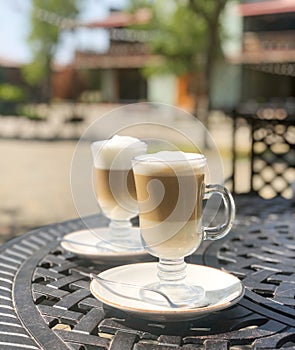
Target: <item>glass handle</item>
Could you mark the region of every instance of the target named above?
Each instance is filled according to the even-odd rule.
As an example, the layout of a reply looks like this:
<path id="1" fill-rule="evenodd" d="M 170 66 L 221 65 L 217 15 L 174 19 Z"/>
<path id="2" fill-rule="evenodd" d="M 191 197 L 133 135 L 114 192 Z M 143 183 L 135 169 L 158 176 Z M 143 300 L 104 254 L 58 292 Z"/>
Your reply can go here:
<path id="1" fill-rule="evenodd" d="M 227 235 L 231 228 L 233 224 L 235 217 L 235 205 L 233 197 L 228 189 L 218 184 L 211 184 L 205 186 L 205 191 L 202 199 L 209 199 L 212 194 L 216 194 L 220 195 L 224 203 L 226 220 L 224 223 L 214 227 L 204 227 L 204 240 L 216 240 L 222 238 Z"/>

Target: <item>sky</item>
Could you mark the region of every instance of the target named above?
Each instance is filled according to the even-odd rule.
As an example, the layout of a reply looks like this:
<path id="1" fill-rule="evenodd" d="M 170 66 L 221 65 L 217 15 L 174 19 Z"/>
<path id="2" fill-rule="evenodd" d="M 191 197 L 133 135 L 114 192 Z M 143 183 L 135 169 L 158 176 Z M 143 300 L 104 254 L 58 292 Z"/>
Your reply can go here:
<path id="1" fill-rule="evenodd" d="M 31 0 L 0 0 L 0 60 L 6 60 L 21 63 L 29 62 L 31 58 L 30 49 L 26 41 L 30 30 L 30 23 L 29 19 L 31 6 Z M 73 56 L 75 49 L 90 49 L 101 52 L 107 49 L 108 45 L 108 37 L 106 32 L 102 29 L 79 29 L 73 33 L 67 32 L 63 33 L 56 56 L 56 62 L 60 64 L 66 64 L 70 62 Z M 79 0 L 83 7 L 80 19 L 87 22 L 101 19 L 107 16 L 110 8 L 124 8 L 129 0 Z"/>

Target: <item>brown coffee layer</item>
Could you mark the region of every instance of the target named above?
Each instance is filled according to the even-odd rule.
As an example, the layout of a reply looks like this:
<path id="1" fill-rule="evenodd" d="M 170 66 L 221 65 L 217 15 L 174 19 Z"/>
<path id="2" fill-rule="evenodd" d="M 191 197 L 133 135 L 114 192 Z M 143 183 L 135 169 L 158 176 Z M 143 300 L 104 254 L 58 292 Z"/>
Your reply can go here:
<path id="1" fill-rule="evenodd" d="M 121 196 L 126 194 L 126 182 L 127 186 L 128 193 L 132 198 L 136 200 L 136 192 L 134 178 L 132 170 L 115 170 L 103 169 L 95 168 L 96 185 L 97 195 L 108 200 L 115 199 L 113 198 L 117 196 Z"/>
<path id="2" fill-rule="evenodd" d="M 125 219 L 125 214 L 130 217 L 130 213 L 137 213 L 137 203 L 135 202 L 137 199 L 133 173 L 132 170 L 112 170 L 95 168 L 95 185 L 98 202 L 105 213 L 111 218 L 109 213 L 115 213 L 113 219 Z"/>
<path id="3" fill-rule="evenodd" d="M 196 218 L 200 218 L 202 214 L 202 189 L 204 181 L 204 174 L 193 174 L 181 176 L 170 176 L 152 175 L 148 176 L 139 174 L 135 174 L 135 180 L 138 200 L 139 202 L 140 220 L 145 221 L 149 221 L 162 222 L 166 220 L 180 222 L 191 220 L 196 220 Z M 162 188 L 162 190 L 159 189 L 159 181 Z"/>

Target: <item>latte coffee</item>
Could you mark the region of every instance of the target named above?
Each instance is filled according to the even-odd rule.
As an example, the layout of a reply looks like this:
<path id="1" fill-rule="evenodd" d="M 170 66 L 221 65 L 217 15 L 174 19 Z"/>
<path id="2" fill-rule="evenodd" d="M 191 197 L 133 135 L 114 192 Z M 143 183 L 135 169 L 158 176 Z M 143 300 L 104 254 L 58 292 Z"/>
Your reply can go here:
<path id="1" fill-rule="evenodd" d="M 136 198 L 136 193 L 132 168 L 132 158 L 139 155 L 146 153 L 146 144 L 137 139 L 132 137 L 115 135 L 112 139 L 92 143 L 91 146 L 94 163 L 94 184 L 97 200 L 103 212 L 109 219 L 121 221 L 128 220 L 137 215 L 138 211 L 138 206 Z"/>
<path id="2" fill-rule="evenodd" d="M 100 206 L 104 213 L 111 219 L 120 220 L 124 220 L 132 218 L 137 214 L 138 210 L 134 178 L 132 170 L 115 170 L 95 168 L 95 184 L 97 199 Z"/>
<path id="3" fill-rule="evenodd" d="M 204 156 L 198 154 L 178 152 L 160 152 L 158 153 L 136 157 L 133 166 L 139 208 L 140 224 L 142 238 L 144 246 L 151 254 L 161 258 L 174 259 L 189 255 L 199 246 L 202 240 L 202 203 L 206 160 Z"/>

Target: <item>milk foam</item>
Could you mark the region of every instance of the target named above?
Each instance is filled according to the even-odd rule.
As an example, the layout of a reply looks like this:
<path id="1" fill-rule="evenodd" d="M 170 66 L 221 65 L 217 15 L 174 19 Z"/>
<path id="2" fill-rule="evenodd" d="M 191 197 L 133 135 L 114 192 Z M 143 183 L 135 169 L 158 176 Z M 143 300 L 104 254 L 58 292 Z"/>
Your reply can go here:
<path id="1" fill-rule="evenodd" d="M 142 155 L 146 153 L 147 149 L 147 145 L 143 142 L 136 138 L 127 136 L 123 136 L 115 135 L 111 139 L 102 141 L 93 142 L 91 145 L 92 154 L 94 162 L 95 167 L 102 169 L 122 170 L 131 169 L 131 160 L 136 156 Z"/>
<path id="2" fill-rule="evenodd" d="M 151 154 L 146 154 L 138 156 L 134 159 L 133 166 L 134 172 L 138 174 L 145 175 L 151 175 L 164 173 L 168 176 L 171 175 L 175 175 L 174 172 L 185 173 L 191 171 L 193 168 L 194 173 L 203 173 L 206 165 L 206 159 L 203 154 L 193 153 L 188 153 L 180 151 L 163 151 Z"/>

